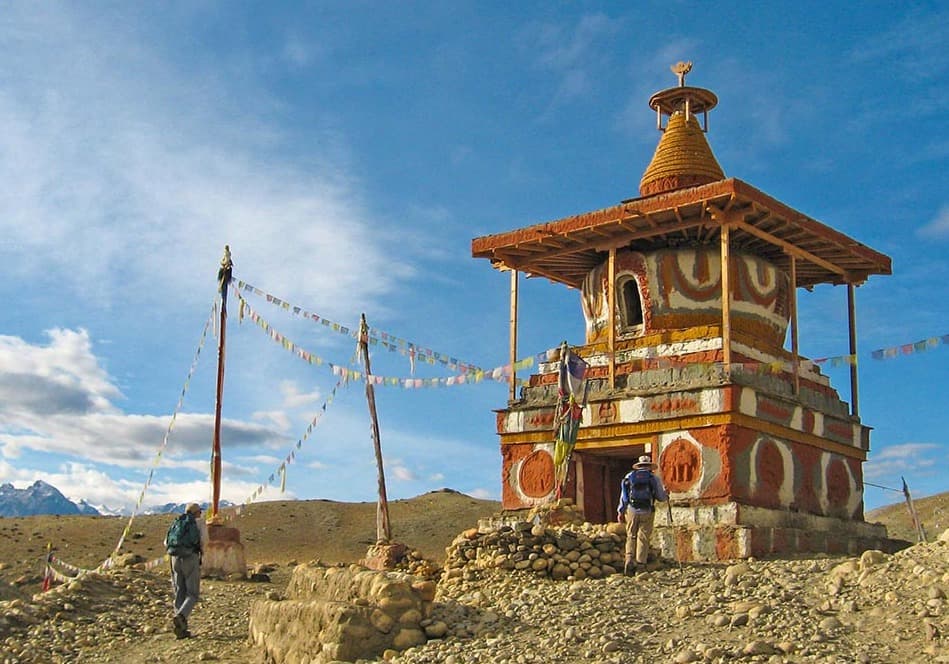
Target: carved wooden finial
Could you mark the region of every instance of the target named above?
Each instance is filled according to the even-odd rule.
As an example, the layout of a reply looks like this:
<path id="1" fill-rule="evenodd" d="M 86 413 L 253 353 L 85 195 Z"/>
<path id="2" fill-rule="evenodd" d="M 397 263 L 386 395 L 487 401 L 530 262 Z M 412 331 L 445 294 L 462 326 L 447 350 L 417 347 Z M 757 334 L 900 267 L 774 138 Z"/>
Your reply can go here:
<path id="1" fill-rule="evenodd" d="M 686 62 L 680 61 L 670 67 L 672 72 L 677 75 L 678 79 L 679 87 L 685 87 L 685 76 L 692 70 L 692 61 Z"/>

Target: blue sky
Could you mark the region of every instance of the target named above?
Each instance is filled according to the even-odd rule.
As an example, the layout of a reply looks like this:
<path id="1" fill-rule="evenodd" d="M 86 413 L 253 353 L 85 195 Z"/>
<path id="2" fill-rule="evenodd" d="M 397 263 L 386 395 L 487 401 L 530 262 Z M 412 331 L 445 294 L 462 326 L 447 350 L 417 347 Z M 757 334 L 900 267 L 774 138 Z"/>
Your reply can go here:
<path id="1" fill-rule="evenodd" d="M 136 503 L 154 467 L 144 505 L 207 498 L 216 355 L 213 337 L 203 348 L 165 448 L 161 448 L 215 296 L 217 268 L 225 243 L 232 248 L 235 277 L 333 321 L 353 327 L 363 311 L 373 327 L 487 369 L 508 362 L 508 278 L 469 256 L 471 238 L 613 205 L 638 194 L 638 183 L 659 138 L 647 100 L 653 92 L 676 84 L 668 66 L 681 59 L 695 62 L 689 84 L 712 89 L 721 101 L 710 117 L 709 141 L 724 171 L 892 257 L 894 273 L 857 288 L 861 417 L 873 429 L 867 481 L 896 488 L 904 475 L 916 496 L 945 491 L 948 345 L 879 362 L 870 351 L 948 334 L 949 150 L 949 12 L 939 3 L 710 3 L 282 2 L 55 3 L 5 2 L 0 13 L 0 296 L 0 480 L 21 487 L 43 478 L 71 497 L 126 510 Z M 500 462 L 493 410 L 506 405 L 507 385 L 486 382 L 416 390 L 376 389 L 390 500 L 447 486 L 486 499 L 500 497 Z M 224 401 L 224 499 L 243 502 L 279 467 L 333 390 L 337 377 L 290 354 L 248 320 L 238 325 L 232 296 Z M 374 501 L 376 473 L 363 385 L 341 387 L 287 469 L 287 496 Z M 520 356 L 584 338 L 578 294 L 538 278 L 521 282 Z M 846 289 L 826 286 L 800 293 L 802 354 L 813 358 L 847 354 Z M 337 365 L 350 365 L 354 341 L 248 295 L 254 310 L 300 347 Z M 407 378 L 408 359 L 374 347 L 374 373 Z M 826 369 L 844 399 L 850 399 L 847 369 Z M 869 487 L 867 507 L 894 502 L 901 496 Z M 445 367 L 418 365 L 418 377 L 451 376 Z M 272 487 L 259 500 L 280 496 Z"/>

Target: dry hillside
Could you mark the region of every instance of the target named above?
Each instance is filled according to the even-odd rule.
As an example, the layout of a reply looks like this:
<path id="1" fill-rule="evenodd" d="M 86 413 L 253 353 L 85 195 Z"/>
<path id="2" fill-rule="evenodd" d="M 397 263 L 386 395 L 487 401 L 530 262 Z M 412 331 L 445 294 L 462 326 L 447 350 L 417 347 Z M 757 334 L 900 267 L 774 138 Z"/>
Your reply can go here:
<path id="1" fill-rule="evenodd" d="M 932 541 L 949 527 L 949 491 L 923 498 L 914 498 L 913 503 L 927 537 L 927 541 Z M 882 523 L 887 526 L 888 535 L 892 538 L 902 539 L 912 542 L 917 542 L 917 535 L 905 500 L 867 512 L 865 516 L 865 521 Z"/>
<path id="2" fill-rule="evenodd" d="M 318 559 L 328 562 L 353 562 L 364 556 L 367 547 L 375 538 L 375 502 L 347 503 L 323 500 L 266 502 L 252 505 L 232 523 L 241 530 L 248 563 L 303 561 Z M 36 516 L 17 518 L 0 518 L 0 579 L 31 593 L 39 588 L 47 544 L 51 545 L 55 556 L 80 567 L 94 567 L 108 556 L 129 521 L 126 517 L 82 516 Z M 481 500 L 444 488 L 412 498 L 390 502 L 390 519 L 395 539 L 421 551 L 428 559 L 443 562 L 446 547 L 459 532 L 477 524 L 478 519 L 497 513 L 501 507 L 499 502 Z M 171 519 L 169 515 L 137 516 L 122 552 L 139 554 L 149 561 L 161 556 L 164 532 Z M 949 492 L 913 501 L 928 535 L 932 539 L 949 527 Z M 899 502 L 867 513 L 867 521 L 885 523 L 890 536 L 915 542 L 917 537 L 904 502 Z"/>
<path id="3" fill-rule="evenodd" d="M 321 560 L 328 563 L 357 561 L 365 555 L 367 546 L 376 540 L 376 503 L 347 503 L 324 500 L 264 502 L 250 506 L 230 524 L 240 529 L 247 563 Z M 39 590 L 47 543 L 51 544 L 55 556 L 73 565 L 94 568 L 109 555 L 128 523 L 128 517 L 82 516 L 33 516 L 18 518 L 0 518 L 0 579 L 31 593 Z M 459 532 L 476 525 L 479 518 L 490 516 L 500 510 L 500 503 L 476 499 L 446 488 L 409 499 L 389 501 L 389 512 L 393 538 L 421 551 L 426 558 L 440 562 L 444 559 L 445 549 Z M 139 554 L 149 561 L 165 553 L 161 543 L 172 515 L 136 516 L 122 552 Z"/>
<path id="4" fill-rule="evenodd" d="M 622 576 L 556 581 L 529 573 L 488 569 L 468 556 L 482 545 L 461 537 L 446 561 L 445 549 L 458 533 L 499 510 L 499 504 L 444 490 L 389 504 L 394 537 L 448 566 L 439 581 L 433 616 L 444 635 L 385 659 L 395 664 L 478 663 L 646 664 L 650 662 L 758 662 L 912 664 L 949 663 L 949 529 L 942 532 L 940 541 L 914 546 L 894 555 L 870 551 L 857 558 L 821 556 L 719 563 L 656 563 L 654 572 L 632 578 Z M 271 582 L 203 580 L 202 599 L 190 624 L 196 638 L 177 641 L 171 631 L 168 570 L 119 569 L 60 586 L 53 592 L 30 595 L 38 588 L 46 542 L 52 542 L 61 558 L 78 565 L 93 566 L 109 553 L 128 520 L 115 517 L 34 517 L 0 520 L 0 600 L 7 599 L 0 612 L 0 661 L 21 664 L 212 661 L 229 664 L 261 661 L 262 653 L 247 639 L 251 605 L 283 597 L 296 561 L 348 562 L 359 559 L 375 536 L 375 503 L 267 502 L 252 507 L 235 522 L 242 532 L 248 563 L 279 563 L 267 568 Z M 136 518 L 126 551 L 155 559 L 170 515 Z M 869 516 L 889 523 L 897 534 L 907 527 L 906 511 L 897 504 Z M 928 510 L 939 518 L 939 501 L 920 500 L 926 530 L 941 535 Z M 481 559 L 498 558 L 488 549 Z M 543 534 L 557 542 L 557 532 Z"/>

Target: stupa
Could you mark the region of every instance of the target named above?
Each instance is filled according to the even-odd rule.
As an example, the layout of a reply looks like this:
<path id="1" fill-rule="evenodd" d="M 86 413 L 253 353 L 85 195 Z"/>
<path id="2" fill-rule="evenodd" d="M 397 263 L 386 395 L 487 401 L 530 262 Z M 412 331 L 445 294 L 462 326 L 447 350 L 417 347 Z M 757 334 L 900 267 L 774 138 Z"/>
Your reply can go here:
<path id="1" fill-rule="evenodd" d="M 586 363 L 586 400 L 564 474 L 556 469 L 553 429 L 561 402 L 558 391 L 561 357 L 554 352 L 517 393 L 513 385 L 507 407 L 496 412 L 502 462 L 503 508 L 515 510 L 547 503 L 562 495 L 573 499 L 588 521 L 602 524 L 614 519 L 621 479 L 638 455 L 651 454 L 671 495 L 671 510 L 658 510 L 656 537 L 664 555 L 682 560 L 724 559 L 802 552 L 854 553 L 869 548 L 895 549 L 883 526 L 864 522 L 862 465 L 868 456 L 870 430 L 858 416 L 855 289 L 871 276 L 891 274 L 891 259 L 736 178 L 726 178 L 706 139 L 708 116 L 719 100 L 710 90 L 685 85 L 692 63 L 676 63 L 677 86 L 655 93 L 649 101 L 662 135 L 654 155 L 640 179 L 639 196 L 605 208 L 472 240 L 472 254 L 511 274 L 511 358 L 517 357 L 517 289 L 519 274 L 540 277 L 579 291 L 586 342 L 569 350 Z M 819 365 L 799 355 L 796 294 L 820 284 L 847 287 L 851 404 L 842 400 Z"/>

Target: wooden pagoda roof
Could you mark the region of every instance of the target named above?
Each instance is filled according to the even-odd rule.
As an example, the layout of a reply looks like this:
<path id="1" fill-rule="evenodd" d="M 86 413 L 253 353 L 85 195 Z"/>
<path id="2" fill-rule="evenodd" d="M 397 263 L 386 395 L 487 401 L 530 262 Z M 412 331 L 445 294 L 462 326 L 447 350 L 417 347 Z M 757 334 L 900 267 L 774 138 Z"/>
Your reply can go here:
<path id="1" fill-rule="evenodd" d="M 745 252 L 765 258 L 782 270 L 789 271 L 791 256 L 797 257 L 796 273 L 798 286 L 811 287 L 817 284 L 863 283 L 871 274 L 887 275 L 892 273 L 890 258 L 780 202 L 741 180 L 731 178 L 665 193 L 629 200 L 616 206 L 497 234 L 472 239 L 472 256 L 488 259 L 499 269 L 513 269 L 579 289 L 590 270 L 604 262 L 611 248 L 646 252 L 668 247 L 719 244 L 722 225 L 729 225 L 731 251 Z"/>

